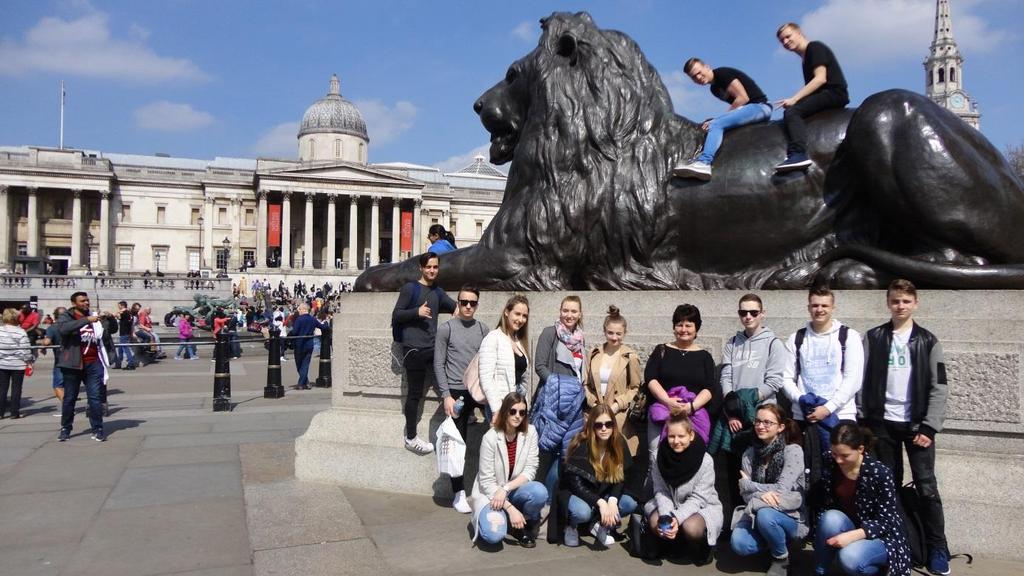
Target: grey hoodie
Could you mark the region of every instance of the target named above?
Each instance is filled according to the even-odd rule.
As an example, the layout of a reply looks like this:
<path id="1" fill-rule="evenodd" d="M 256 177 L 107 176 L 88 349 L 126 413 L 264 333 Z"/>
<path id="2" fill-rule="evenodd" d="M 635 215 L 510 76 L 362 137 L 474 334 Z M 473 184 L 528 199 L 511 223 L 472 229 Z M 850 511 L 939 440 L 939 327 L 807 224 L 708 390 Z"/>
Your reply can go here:
<path id="1" fill-rule="evenodd" d="M 789 355 L 784 342 L 778 339 L 770 328 L 763 327 L 749 339 L 744 331 L 737 332 L 724 346 L 720 381 L 723 395 L 743 389 L 755 388 L 759 390 L 761 400 L 774 403 L 776 393 L 782 388 L 784 371 Z"/>

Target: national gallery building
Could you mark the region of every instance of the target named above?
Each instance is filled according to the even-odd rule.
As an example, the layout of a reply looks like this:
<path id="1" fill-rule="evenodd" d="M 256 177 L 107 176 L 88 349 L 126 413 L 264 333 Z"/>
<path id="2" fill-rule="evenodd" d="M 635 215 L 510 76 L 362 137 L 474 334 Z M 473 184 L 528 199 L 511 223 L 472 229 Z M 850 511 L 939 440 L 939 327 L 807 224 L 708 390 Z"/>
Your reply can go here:
<path id="1" fill-rule="evenodd" d="M 0 147 L 0 270 L 58 274 L 167 272 L 251 268 L 258 274 L 298 273 L 354 276 L 370 265 L 401 260 L 426 248 L 428 226 L 440 223 L 453 233 L 460 248 L 477 242 L 501 203 L 506 176 L 480 157 L 460 171 L 445 174 L 432 167 L 401 163 L 367 164 L 369 140 L 365 123 L 356 106 L 341 96 L 338 78 L 332 75 L 328 94 L 306 109 L 298 134 L 299 160 L 220 158 L 205 160 L 38 147 Z"/>

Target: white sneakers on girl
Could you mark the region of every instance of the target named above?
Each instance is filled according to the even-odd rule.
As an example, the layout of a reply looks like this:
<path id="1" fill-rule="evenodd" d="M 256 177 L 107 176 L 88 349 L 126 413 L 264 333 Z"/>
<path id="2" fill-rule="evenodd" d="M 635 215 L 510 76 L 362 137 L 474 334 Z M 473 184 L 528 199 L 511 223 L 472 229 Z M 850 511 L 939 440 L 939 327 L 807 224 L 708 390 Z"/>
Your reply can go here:
<path id="1" fill-rule="evenodd" d="M 472 510 L 467 500 L 465 490 L 460 490 L 455 495 L 452 506 L 458 512 L 464 514 L 468 514 L 472 512 Z"/>

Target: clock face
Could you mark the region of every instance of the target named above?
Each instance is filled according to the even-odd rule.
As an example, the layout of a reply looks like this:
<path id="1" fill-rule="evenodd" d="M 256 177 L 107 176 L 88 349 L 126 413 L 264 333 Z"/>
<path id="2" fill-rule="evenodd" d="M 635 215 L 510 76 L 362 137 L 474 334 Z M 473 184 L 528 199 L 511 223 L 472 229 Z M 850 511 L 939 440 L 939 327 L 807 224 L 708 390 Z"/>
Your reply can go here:
<path id="1" fill-rule="evenodd" d="M 964 108 L 965 104 L 965 97 L 961 94 L 957 93 L 950 97 L 950 104 L 953 108 L 960 109 Z"/>

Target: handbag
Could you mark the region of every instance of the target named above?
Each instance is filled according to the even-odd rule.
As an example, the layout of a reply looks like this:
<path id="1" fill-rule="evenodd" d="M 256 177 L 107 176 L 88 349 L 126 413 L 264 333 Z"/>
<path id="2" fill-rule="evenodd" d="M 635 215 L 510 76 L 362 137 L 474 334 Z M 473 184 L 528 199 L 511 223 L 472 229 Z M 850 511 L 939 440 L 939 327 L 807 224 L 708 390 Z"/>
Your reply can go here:
<path id="1" fill-rule="evenodd" d="M 638 391 L 628 406 L 626 411 L 626 415 L 629 420 L 635 424 L 640 425 L 646 425 L 648 418 L 648 389 L 646 381 L 642 381 L 638 387 Z M 665 354 L 664 345 L 659 345 L 662 360 Z M 629 386 L 629 376 L 630 372 L 627 365 L 627 389 Z"/>
<path id="2" fill-rule="evenodd" d="M 466 445 L 452 418 L 448 416 L 438 429 L 435 447 L 439 474 L 446 474 L 452 477 L 459 477 L 463 475 L 465 461 Z"/>

